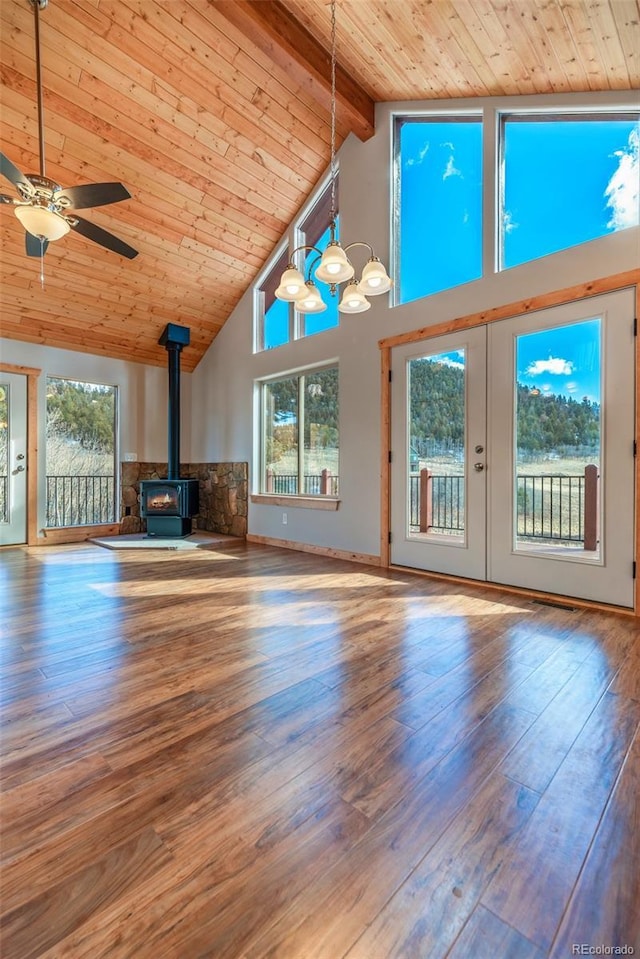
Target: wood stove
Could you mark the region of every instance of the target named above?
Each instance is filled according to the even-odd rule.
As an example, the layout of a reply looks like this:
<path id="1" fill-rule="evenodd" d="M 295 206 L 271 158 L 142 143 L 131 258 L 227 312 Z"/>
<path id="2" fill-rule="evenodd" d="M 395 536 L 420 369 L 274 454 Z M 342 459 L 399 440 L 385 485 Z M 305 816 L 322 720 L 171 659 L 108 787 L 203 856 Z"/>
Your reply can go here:
<path id="1" fill-rule="evenodd" d="M 148 480 L 140 482 L 141 514 L 147 521 L 147 536 L 182 537 L 189 535 L 192 531 L 191 517 L 198 512 L 198 481 L 189 479 L 167 480 Z"/>
<path id="2" fill-rule="evenodd" d="M 189 328 L 168 323 L 159 341 L 167 349 L 169 382 L 168 399 L 168 470 L 166 479 L 140 481 L 140 512 L 147 524 L 147 537 L 182 537 L 192 534 L 191 518 L 199 512 L 199 485 L 197 479 L 180 479 L 180 351 L 191 341 Z"/>

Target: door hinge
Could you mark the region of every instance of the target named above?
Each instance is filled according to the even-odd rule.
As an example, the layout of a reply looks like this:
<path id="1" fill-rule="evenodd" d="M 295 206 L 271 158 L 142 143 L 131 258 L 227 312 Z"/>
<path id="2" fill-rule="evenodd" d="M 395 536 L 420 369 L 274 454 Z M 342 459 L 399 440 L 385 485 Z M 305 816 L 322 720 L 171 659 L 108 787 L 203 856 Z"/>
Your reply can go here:
<path id="1" fill-rule="evenodd" d="M 390 384 L 392 381 L 392 369 L 390 368 L 388 372 L 388 380 Z"/>
<path id="2" fill-rule="evenodd" d="M 633 456 L 636 457 L 637 455 L 637 441 L 634 440 L 633 445 Z"/>
<path id="3" fill-rule="evenodd" d="M 637 317 L 634 317 L 633 329 L 634 337 L 637 336 L 638 330 L 638 322 Z"/>
<path id="4" fill-rule="evenodd" d="M 632 577 L 635 581 L 636 577 L 636 561 L 633 561 L 632 566 Z"/>
<path id="5" fill-rule="evenodd" d="M 388 533 L 388 543 L 391 544 L 392 540 L 392 534 L 390 530 Z"/>
<path id="6" fill-rule="evenodd" d="M 392 452 L 393 451 L 389 450 L 388 455 L 388 462 L 391 463 L 392 461 Z"/>

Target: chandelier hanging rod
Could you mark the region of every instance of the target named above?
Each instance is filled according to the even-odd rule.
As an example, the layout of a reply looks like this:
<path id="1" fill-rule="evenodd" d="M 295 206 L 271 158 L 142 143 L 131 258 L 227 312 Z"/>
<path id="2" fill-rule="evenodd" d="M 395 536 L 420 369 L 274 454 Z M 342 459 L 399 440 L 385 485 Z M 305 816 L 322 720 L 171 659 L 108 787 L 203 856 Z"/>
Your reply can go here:
<path id="1" fill-rule="evenodd" d="M 330 295 L 335 295 L 339 284 L 353 279 L 356 271 L 347 254 L 350 249 L 361 246 L 369 250 L 370 257 L 363 270 L 361 278 L 348 285 L 337 307 L 342 312 L 363 312 L 372 306 L 367 297 L 388 292 L 393 283 L 380 259 L 376 256 L 372 246 L 364 241 L 354 241 L 343 248 L 337 238 L 337 214 L 336 191 L 337 173 L 336 150 L 336 0 L 331 0 L 331 116 L 330 139 L 330 187 L 331 193 L 329 219 L 330 238 L 325 250 L 321 252 L 316 246 L 302 245 L 294 248 L 274 296 L 281 300 L 295 303 L 295 308 L 302 313 L 324 311 L 326 306 L 319 291 L 311 279 L 311 272 L 319 257 L 319 264 L 315 272 L 316 279 L 329 285 Z M 308 277 L 306 281 L 295 262 L 296 254 L 302 250 L 313 250 L 319 255 L 307 269 Z"/>

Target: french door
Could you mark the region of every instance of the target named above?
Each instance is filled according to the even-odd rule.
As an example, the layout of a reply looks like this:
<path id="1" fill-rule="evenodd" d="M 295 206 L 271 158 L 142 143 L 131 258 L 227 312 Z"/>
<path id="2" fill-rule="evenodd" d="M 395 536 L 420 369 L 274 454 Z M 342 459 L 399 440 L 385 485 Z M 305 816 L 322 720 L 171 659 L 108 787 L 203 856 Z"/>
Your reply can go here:
<path id="1" fill-rule="evenodd" d="M 26 542 L 27 466 L 27 397 L 26 376 L 18 374 L 0 372 L 0 545 L 14 545 Z"/>
<path id="2" fill-rule="evenodd" d="M 395 564 L 632 607 L 633 603 L 634 506 L 634 414 L 635 378 L 632 291 L 622 291 L 395 348 L 392 355 L 391 562 Z"/>

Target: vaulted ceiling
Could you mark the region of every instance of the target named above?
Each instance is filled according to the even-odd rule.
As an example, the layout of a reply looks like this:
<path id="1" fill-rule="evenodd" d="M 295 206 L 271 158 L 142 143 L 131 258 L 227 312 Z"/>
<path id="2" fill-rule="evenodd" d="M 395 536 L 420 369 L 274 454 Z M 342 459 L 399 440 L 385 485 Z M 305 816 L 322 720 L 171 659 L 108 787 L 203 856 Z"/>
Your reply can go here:
<path id="1" fill-rule="evenodd" d="M 325 170 L 330 157 L 330 9 L 328 0 L 51 0 L 40 15 L 46 175 L 65 187 L 94 182 L 121 181 L 132 199 L 83 211 L 83 218 L 113 233 L 140 252 L 134 260 L 124 258 L 73 232 L 50 245 L 44 258 L 44 288 L 40 280 L 41 260 L 25 255 L 25 234 L 9 203 L 0 205 L 2 240 L 0 332 L 8 338 L 163 365 L 167 354 L 156 342 L 168 321 L 191 327 L 191 346 L 184 354 L 184 370 L 194 369 Z M 337 0 L 337 144 L 351 131 L 364 139 L 372 134 L 374 101 L 631 89 L 640 87 L 640 5 L 633 0 Z M 0 0 L 2 152 L 26 175 L 39 171 L 38 126 L 33 7 L 30 0 Z M 10 195 L 15 188 L 3 179 L 0 192 Z"/>

